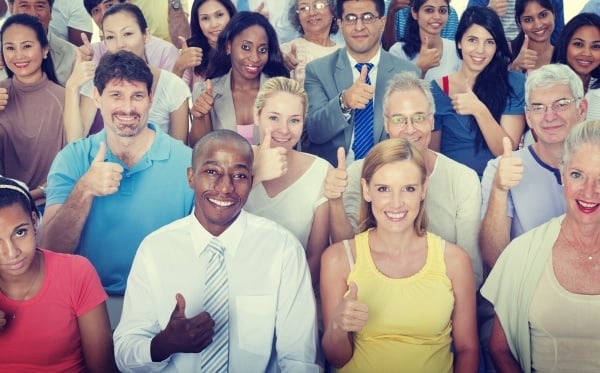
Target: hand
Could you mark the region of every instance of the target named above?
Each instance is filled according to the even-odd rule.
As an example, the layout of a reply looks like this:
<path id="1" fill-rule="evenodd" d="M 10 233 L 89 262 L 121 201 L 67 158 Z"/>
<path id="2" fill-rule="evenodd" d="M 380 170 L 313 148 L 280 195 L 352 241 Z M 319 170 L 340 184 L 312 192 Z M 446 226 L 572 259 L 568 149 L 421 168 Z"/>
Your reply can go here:
<path id="1" fill-rule="evenodd" d="M 504 137 L 502 141 L 503 145 L 503 154 L 500 158 L 494 179 L 494 187 L 502 191 L 506 192 L 511 188 L 519 184 L 522 178 L 524 168 L 523 163 L 521 158 L 512 156 L 513 147 L 510 138 Z"/>
<path id="2" fill-rule="evenodd" d="M 334 311 L 333 320 L 333 328 L 347 332 L 358 332 L 365 326 L 368 319 L 368 306 L 365 304 L 357 300 L 357 295 L 358 289 L 356 283 L 352 282 L 349 285 L 349 289 L 348 293 Z"/>
<path id="3" fill-rule="evenodd" d="M 508 1 L 506 0 L 490 0 L 488 4 L 488 7 L 495 11 L 499 17 L 501 17 L 505 15 L 508 9 Z"/>
<path id="4" fill-rule="evenodd" d="M 254 179 L 254 185 L 264 181 L 275 179 L 287 173 L 288 169 L 287 156 L 287 149 L 282 147 L 271 148 L 271 131 L 267 128 L 263 140 L 258 148 L 255 148 L 255 158 L 253 167 Z"/>
<path id="5" fill-rule="evenodd" d="M 3 70 L 4 69 L 4 65 L 2 57 L 2 52 L 0 49 L 0 70 Z"/>
<path id="6" fill-rule="evenodd" d="M 99 150 L 92 162 L 89 169 L 82 178 L 86 184 L 86 189 L 95 196 L 104 196 L 113 194 L 117 192 L 122 178 L 123 167 L 117 163 L 107 162 L 104 161 L 107 152 L 105 143 L 101 141 Z"/>
<path id="7" fill-rule="evenodd" d="M 515 70 L 523 70 L 534 69 L 536 65 L 538 57 L 538 53 L 536 51 L 528 49 L 529 38 L 525 33 L 523 44 L 519 53 L 513 62 L 512 65 Z"/>
<path id="8" fill-rule="evenodd" d="M 92 61 L 94 54 L 94 52 L 90 42 L 86 34 L 82 32 L 81 34 L 81 38 L 83 42 L 83 44 L 77 48 L 80 53 L 79 58 L 83 61 Z"/>
<path id="9" fill-rule="evenodd" d="M 71 89 L 76 90 L 78 94 L 79 89 L 87 82 L 94 78 L 95 72 L 97 65 L 96 63 L 90 60 L 86 60 L 87 57 L 82 54 L 81 49 L 86 45 L 83 45 L 76 50 L 76 61 L 72 72 L 66 83 L 66 86 Z"/>
<path id="10" fill-rule="evenodd" d="M 192 115 L 197 118 L 201 118 L 204 116 L 209 114 L 213 107 L 214 103 L 212 84 L 211 80 L 207 79 L 205 83 L 205 91 L 198 96 L 194 102 L 191 111 Z"/>
<path id="11" fill-rule="evenodd" d="M 474 115 L 481 110 L 482 103 L 472 90 L 472 86 L 471 82 L 467 79 L 465 86 L 465 92 L 452 95 L 451 100 L 452 105 L 454 109 L 458 114 L 463 115 Z"/>
<path id="12" fill-rule="evenodd" d="M 186 318 L 185 313 L 185 300 L 182 294 L 176 293 L 176 304 L 168 323 L 164 330 L 154 337 L 151 343 L 151 353 L 153 361 L 161 361 L 175 353 L 197 353 L 202 351 L 212 342 L 212 338 L 214 334 L 214 321 L 207 312 L 202 312 L 191 318 Z"/>
<path id="13" fill-rule="evenodd" d="M 4 329 L 7 323 L 6 315 L 1 309 L 0 312 L 0 331 L 1 333 Z"/>
<path id="14" fill-rule="evenodd" d="M 0 88 L 0 111 L 5 109 L 8 103 L 9 99 L 9 97 L 8 92 L 6 88 Z"/>
<path id="15" fill-rule="evenodd" d="M 337 149 L 337 155 L 338 163 L 337 168 L 330 168 L 326 176 L 324 188 L 324 195 L 328 200 L 341 198 L 346 190 L 348 183 L 348 174 L 346 170 L 345 150 L 342 146 Z"/>
<path id="16" fill-rule="evenodd" d="M 429 69 L 440 65 L 441 57 L 440 51 L 436 48 L 431 46 L 431 43 L 427 35 L 421 43 L 421 48 L 419 54 L 416 64 L 421 70 L 424 75 Z"/>
<path id="17" fill-rule="evenodd" d="M 197 66 L 201 64 L 203 56 L 203 50 L 198 47 L 188 47 L 186 39 L 181 36 L 177 36 L 181 44 L 181 50 L 177 62 L 176 62 L 181 69 L 185 69 Z"/>
<path id="18" fill-rule="evenodd" d="M 263 15 L 264 17 L 269 18 L 269 12 L 265 10 L 265 4 L 263 0 L 259 5 L 254 11 L 255 12 L 257 12 Z"/>
<path id="19" fill-rule="evenodd" d="M 368 75 L 368 69 L 366 65 L 363 65 L 361 71 L 359 78 L 347 89 L 343 92 L 345 93 L 341 96 L 345 106 L 351 109 L 364 109 L 368 103 L 373 97 L 374 93 L 374 87 L 366 83 L 366 79 Z"/>
<path id="20" fill-rule="evenodd" d="M 284 54 L 284 64 L 289 71 L 291 72 L 292 71 L 296 68 L 299 63 L 297 52 L 297 49 L 295 43 L 291 43 L 291 47 L 290 52 Z"/>

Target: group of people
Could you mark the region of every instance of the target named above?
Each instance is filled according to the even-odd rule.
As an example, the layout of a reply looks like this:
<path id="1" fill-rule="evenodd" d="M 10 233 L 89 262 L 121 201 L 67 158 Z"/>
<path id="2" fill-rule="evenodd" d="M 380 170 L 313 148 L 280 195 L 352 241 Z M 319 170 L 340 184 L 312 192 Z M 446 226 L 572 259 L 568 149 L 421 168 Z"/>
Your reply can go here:
<path id="1" fill-rule="evenodd" d="M 134 1 L 84 0 L 83 5 L 102 31 L 103 41 L 92 43 L 81 33 L 79 46 L 57 47 L 48 25 L 53 0 L 9 0 L 11 15 L 0 29 L 5 78 L 0 84 L 0 345 L 0 367 L 13 371 L 196 371 L 406 371 L 434 372 L 519 371 L 599 371 L 600 289 L 600 123 L 593 116 L 600 64 L 600 15 L 582 12 L 563 26 L 561 1 L 537 0 L 496 1 L 467 8 L 452 27 L 446 27 L 452 10 L 447 0 L 414 0 L 407 9 L 402 0 L 299 0 L 289 5 L 289 20 L 300 36 L 279 44 L 282 26 L 274 20 L 274 4 L 224 0 L 194 0 L 188 34 L 178 37 L 178 47 L 150 33 L 145 10 Z M 395 34 L 401 16 L 406 27 L 396 43 L 382 37 Z M 169 17 L 187 4 L 169 0 Z M 508 7 L 518 30 L 508 37 Z"/>

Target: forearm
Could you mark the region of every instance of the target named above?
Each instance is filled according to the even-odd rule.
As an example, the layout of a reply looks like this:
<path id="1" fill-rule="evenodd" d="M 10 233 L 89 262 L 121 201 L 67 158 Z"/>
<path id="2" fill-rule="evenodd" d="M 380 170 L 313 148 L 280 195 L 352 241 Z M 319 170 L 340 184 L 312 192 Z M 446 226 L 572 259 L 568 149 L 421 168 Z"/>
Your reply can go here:
<path id="1" fill-rule="evenodd" d="M 454 371 L 463 373 L 464 372 L 471 372 L 475 373 L 478 372 L 479 366 L 479 352 L 477 348 L 473 348 L 454 352 Z"/>
<path id="2" fill-rule="evenodd" d="M 58 252 L 69 253 L 74 253 L 79 243 L 80 237 L 90 211 L 94 196 L 87 191 L 84 183 L 80 180 L 75 186 L 66 202 L 58 208 L 55 214 L 47 219 L 44 219 L 40 234 L 40 242 L 42 247 Z M 48 206 L 47 211 L 51 208 L 53 206 Z"/>
<path id="3" fill-rule="evenodd" d="M 193 116 L 192 123 L 189 135 L 189 144 L 192 148 L 196 142 L 204 135 L 212 130 L 212 125 L 211 121 L 210 114 L 199 117 Z"/>
<path id="4" fill-rule="evenodd" d="M 328 328 L 325 332 L 322 339 L 322 345 L 323 351 L 328 362 L 336 368 L 341 368 L 353 357 L 353 340 L 351 333 L 340 330 L 332 330 L 332 328 Z"/>
<path id="5" fill-rule="evenodd" d="M 67 82 L 65 90 L 64 119 L 64 125 L 66 137 L 68 142 L 76 141 L 84 136 L 83 124 L 81 119 L 80 106 L 80 86 L 70 86 L 69 82 Z"/>
<path id="6" fill-rule="evenodd" d="M 176 75 L 181 78 L 183 78 L 184 72 L 186 71 L 187 67 L 183 62 L 181 58 L 178 58 L 173 66 L 173 67 L 171 71 Z"/>
<path id="7" fill-rule="evenodd" d="M 345 239 L 351 239 L 354 237 L 355 233 L 354 229 L 347 215 L 341 198 L 337 199 L 331 199 L 328 201 L 329 205 L 329 213 L 331 225 L 331 239 L 332 243 L 339 242 Z"/>
<path id="8" fill-rule="evenodd" d="M 170 123 L 169 134 L 174 138 L 180 140 L 185 144 L 188 144 L 189 113 L 188 104 L 187 98 L 178 109 L 170 113 Z"/>
<path id="9" fill-rule="evenodd" d="M 488 147 L 494 156 L 494 158 L 503 154 L 503 148 L 502 141 L 503 137 L 510 137 L 501 126 L 499 122 L 496 121 L 488 109 L 482 105 L 482 109 L 477 113 L 473 114 L 482 133 L 484 139 Z"/>
<path id="10" fill-rule="evenodd" d="M 479 240 L 479 244 L 483 259 L 488 268 L 492 268 L 500 255 L 510 241 L 511 220 L 508 216 L 508 209 L 507 204 L 508 192 L 502 191 L 492 187 L 488 203 L 487 210 L 481 224 Z"/>

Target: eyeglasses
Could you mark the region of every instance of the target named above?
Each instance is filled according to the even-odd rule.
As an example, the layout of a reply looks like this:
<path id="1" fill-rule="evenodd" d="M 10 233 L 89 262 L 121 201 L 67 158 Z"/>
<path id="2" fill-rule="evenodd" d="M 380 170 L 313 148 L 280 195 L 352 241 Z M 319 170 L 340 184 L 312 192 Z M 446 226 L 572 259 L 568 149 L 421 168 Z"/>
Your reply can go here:
<path id="1" fill-rule="evenodd" d="M 341 20 L 343 24 L 348 25 L 354 25 L 358 22 L 359 18 L 361 20 L 363 24 L 372 24 L 372 23 L 381 18 L 369 12 L 368 13 L 364 13 L 359 16 L 358 16 L 354 14 L 348 14 L 344 16 Z"/>
<path id="2" fill-rule="evenodd" d="M 428 113 L 418 112 L 409 117 L 401 114 L 391 115 L 385 114 L 385 117 L 389 119 L 391 123 L 399 127 L 399 128 L 403 128 L 407 126 L 410 120 L 411 125 L 419 125 L 424 123 L 433 113 Z"/>
<path id="3" fill-rule="evenodd" d="M 309 10 L 316 11 L 322 10 L 324 9 L 328 6 L 327 3 L 323 2 L 316 2 L 311 5 L 307 5 L 299 6 L 297 8 L 296 13 L 300 14 L 301 13 L 307 14 L 311 11 Z"/>
<path id="4" fill-rule="evenodd" d="M 549 107 L 555 112 L 561 112 L 566 110 L 572 103 L 580 99 L 578 98 L 573 98 L 569 99 L 563 98 L 555 101 L 548 105 L 542 104 L 537 103 L 526 106 L 526 109 L 534 114 L 541 114 L 546 112 Z"/>

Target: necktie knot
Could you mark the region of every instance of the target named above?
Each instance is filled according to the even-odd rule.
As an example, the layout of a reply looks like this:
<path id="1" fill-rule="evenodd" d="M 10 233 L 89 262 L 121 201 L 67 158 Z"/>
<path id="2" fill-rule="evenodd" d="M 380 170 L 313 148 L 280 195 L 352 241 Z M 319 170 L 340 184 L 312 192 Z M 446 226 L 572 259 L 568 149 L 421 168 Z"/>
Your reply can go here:
<path id="1" fill-rule="evenodd" d="M 216 254 L 219 256 L 223 257 L 225 248 L 224 247 L 217 238 L 213 238 L 209 243 L 207 247 L 211 253 Z"/>

